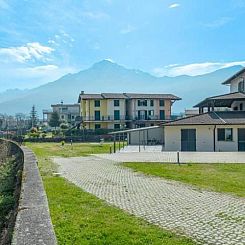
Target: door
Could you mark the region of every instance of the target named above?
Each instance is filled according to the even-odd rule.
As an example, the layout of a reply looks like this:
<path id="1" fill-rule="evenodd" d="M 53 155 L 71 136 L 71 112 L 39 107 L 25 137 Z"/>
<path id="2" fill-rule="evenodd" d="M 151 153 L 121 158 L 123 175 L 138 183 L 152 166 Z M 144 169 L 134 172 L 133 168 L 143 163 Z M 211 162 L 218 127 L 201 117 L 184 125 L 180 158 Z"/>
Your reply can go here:
<path id="1" fill-rule="evenodd" d="M 238 151 L 245 151 L 245 128 L 241 128 L 239 129 L 238 130 Z"/>
<path id="2" fill-rule="evenodd" d="M 181 151 L 196 151 L 196 129 L 182 129 L 181 132 Z"/>

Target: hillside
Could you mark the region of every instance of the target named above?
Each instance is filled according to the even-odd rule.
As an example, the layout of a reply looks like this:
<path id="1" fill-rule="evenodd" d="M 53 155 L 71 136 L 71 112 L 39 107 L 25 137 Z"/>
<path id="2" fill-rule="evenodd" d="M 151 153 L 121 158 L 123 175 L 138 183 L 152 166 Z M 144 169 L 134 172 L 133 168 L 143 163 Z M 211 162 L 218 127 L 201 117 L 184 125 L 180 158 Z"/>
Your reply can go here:
<path id="1" fill-rule="evenodd" d="M 29 113 L 32 105 L 35 104 L 40 116 L 42 109 L 49 109 L 51 104 L 58 103 L 62 100 L 66 103 L 76 103 L 78 98 L 79 93 L 83 90 L 87 93 L 114 92 L 123 92 L 162 93 L 172 93 L 182 98 L 182 101 L 177 102 L 174 106 L 174 112 L 179 112 L 191 107 L 205 97 L 224 93 L 228 92 L 228 88 L 220 83 L 243 67 L 236 66 L 216 71 L 215 72 L 199 76 L 158 77 L 153 76 L 139 70 L 127 69 L 122 66 L 106 61 L 102 61 L 95 64 L 90 68 L 75 74 L 68 74 L 55 81 L 30 90 L 18 91 L 20 90 L 9 90 L 1 94 L 0 105 L 0 113 L 14 114 L 18 112 Z"/>

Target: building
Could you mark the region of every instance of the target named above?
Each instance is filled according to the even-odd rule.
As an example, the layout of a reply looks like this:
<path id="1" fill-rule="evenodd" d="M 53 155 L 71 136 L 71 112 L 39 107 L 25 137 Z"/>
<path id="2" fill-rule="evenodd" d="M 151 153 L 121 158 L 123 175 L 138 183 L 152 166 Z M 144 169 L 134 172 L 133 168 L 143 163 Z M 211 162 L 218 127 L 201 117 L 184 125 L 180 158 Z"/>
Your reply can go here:
<path id="1" fill-rule="evenodd" d="M 171 109 L 172 105 L 176 100 L 180 100 L 180 98 L 171 94 L 147 94 L 125 93 L 112 93 L 90 94 L 86 94 L 82 91 L 79 97 L 78 102 L 81 108 L 81 118 L 86 129 L 101 129 L 99 128 L 118 130 L 129 128 L 137 128 L 141 127 L 154 126 L 167 121 L 171 120 Z"/>
<path id="2" fill-rule="evenodd" d="M 78 104 L 65 104 L 62 102 L 59 104 L 55 104 L 51 105 L 52 110 L 43 110 L 43 121 L 47 123 L 48 123 L 52 115 L 52 113 L 57 112 L 59 116 L 60 120 L 72 125 L 76 125 L 75 124 L 76 121 L 80 121 L 80 105 Z"/>
<path id="3" fill-rule="evenodd" d="M 245 69 L 241 70 L 222 84 L 230 86 L 230 93 L 222 95 L 207 98 L 195 106 L 199 109 L 200 114 L 170 122 L 163 124 L 164 130 L 165 151 L 220 151 L 224 152 L 237 151 L 245 151 L 245 87 L 244 83 L 245 73 Z"/>

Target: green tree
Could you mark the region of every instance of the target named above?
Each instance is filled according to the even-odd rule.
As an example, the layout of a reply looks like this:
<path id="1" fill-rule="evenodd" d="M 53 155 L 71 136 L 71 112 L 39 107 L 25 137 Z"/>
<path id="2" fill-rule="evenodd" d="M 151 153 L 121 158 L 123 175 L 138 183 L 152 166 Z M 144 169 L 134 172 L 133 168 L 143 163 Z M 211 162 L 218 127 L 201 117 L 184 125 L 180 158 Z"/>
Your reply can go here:
<path id="1" fill-rule="evenodd" d="M 51 117 L 49 121 L 49 125 L 52 127 L 55 127 L 56 130 L 56 126 L 57 128 L 60 124 L 59 114 L 57 112 L 53 112 L 51 115 Z"/>
<path id="2" fill-rule="evenodd" d="M 31 110 L 30 114 L 31 128 L 36 127 L 38 122 L 38 118 L 36 108 L 35 110 L 35 105 L 33 105 Z"/>

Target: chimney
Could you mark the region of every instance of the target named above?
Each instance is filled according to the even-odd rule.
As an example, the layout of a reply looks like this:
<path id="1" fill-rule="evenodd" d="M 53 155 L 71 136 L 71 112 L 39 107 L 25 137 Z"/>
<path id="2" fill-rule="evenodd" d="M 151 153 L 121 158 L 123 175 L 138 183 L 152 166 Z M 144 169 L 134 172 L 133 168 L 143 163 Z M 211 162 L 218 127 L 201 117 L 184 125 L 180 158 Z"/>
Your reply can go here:
<path id="1" fill-rule="evenodd" d="M 84 95 L 84 91 L 81 91 L 81 95 Z"/>

